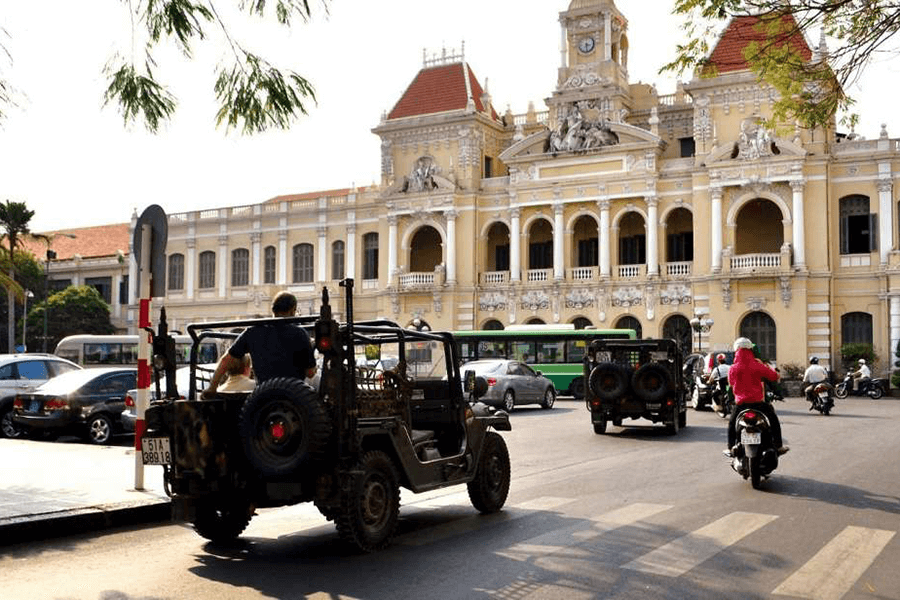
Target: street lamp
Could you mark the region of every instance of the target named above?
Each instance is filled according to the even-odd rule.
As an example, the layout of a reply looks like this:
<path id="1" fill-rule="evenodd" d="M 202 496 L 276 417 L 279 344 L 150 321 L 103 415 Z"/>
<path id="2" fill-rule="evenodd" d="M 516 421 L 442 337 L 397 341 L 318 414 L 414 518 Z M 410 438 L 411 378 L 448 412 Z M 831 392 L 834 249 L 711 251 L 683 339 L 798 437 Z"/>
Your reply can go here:
<path id="1" fill-rule="evenodd" d="M 45 305 L 43 313 L 43 352 L 47 353 L 48 327 L 49 297 L 49 270 L 51 261 L 57 258 L 57 253 L 49 247 L 55 237 L 66 237 L 70 239 L 78 239 L 75 234 L 61 232 L 53 234 L 46 239 L 47 243 L 46 260 L 44 270 L 44 299 Z"/>
<path id="2" fill-rule="evenodd" d="M 27 306 L 28 298 L 33 298 L 34 294 L 30 290 L 26 290 L 24 295 L 23 306 L 23 330 L 22 343 L 23 353 L 27 352 L 26 334 L 27 316 Z"/>
<path id="3" fill-rule="evenodd" d="M 690 320 L 691 327 L 698 335 L 698 353 L 702 354 L 702 334 L 709 332 L 714 324 L 714 320 L 710 317 L 700 318 L 696 316 Z"/>

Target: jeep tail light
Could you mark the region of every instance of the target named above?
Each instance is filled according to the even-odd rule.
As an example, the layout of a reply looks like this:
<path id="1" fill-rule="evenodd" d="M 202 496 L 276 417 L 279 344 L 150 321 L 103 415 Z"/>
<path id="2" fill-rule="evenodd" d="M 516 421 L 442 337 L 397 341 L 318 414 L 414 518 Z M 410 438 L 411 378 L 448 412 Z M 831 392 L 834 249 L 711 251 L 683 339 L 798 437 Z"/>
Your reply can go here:
<path id="1" fill-rule="evenodd" d="M 598 408 L 601 406 L 601 402 L 599 399 L 595 399 L 591 401 L 591 406 L 594 408 Z"/>
<path id="2" fill-rule="evenodd" d="M 127 407 L 134 407 L 135 403 L 134 399 L 130 394 L 126 394 L 124 401 L 124 405 Z"/>
<path id="3" fill-rule="evenodd" d="M 44 410 L 59 410 L 68 408 L 69 404 L 67 400 L 60 398 L 52 398 L 44 402 Z"/>
<path id="4" fill-rule="evenodd" d="M 24 402 L 21 398 L 17 396 L 14 401 L 12 406 L 16 409 L 23 409 L 24 407 Z"/>
<path id="5" fill-rule="evenodd" d="M 491 387 L 497 384 L 497 379 L 493 377 L 489 377 L 488 379 L 487 377 L 487 383 L 489 387 Z"/>

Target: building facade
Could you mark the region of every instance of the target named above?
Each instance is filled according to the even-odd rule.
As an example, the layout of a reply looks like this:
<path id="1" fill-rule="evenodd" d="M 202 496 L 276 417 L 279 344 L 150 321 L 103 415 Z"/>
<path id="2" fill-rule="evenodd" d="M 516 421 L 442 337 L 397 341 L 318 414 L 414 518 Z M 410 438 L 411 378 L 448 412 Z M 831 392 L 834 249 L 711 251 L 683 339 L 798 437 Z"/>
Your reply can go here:
<path id="1" fill-rule="evenodd" d="M 753 339 L 771 361 L 805 364 L 810 354 L 836 369 L 843 343 L 871 342 L 881 360 L 874 372 L 883 377 L 900 337 L 900 261 L 897 204 L 893 183 L 900 159 L 900 143 L 884 131 L 873 141 L 839 135 L 834 127 L 806 131 L 792 124 L 768 129 L 776 92 L 751 74 L 740 52 L 757 35 L 752 17 L 732 20 L 710 57 L 719 74 L 686 82 L 673 95 L 659 95 L 651 85 L 628 82 L 628 21 L 612 0 L 572 0 L 560 16 L 560 62 L 556 88 L 548 91 L 545 110 L 501 115 L 462 54 L 427 60 L 394 107 L 372 131 L 381 138 L 381 183 L 375 186 L 284 196 L 245 206 L 168 214 L 167 296 L 154 300 L 154 308 L 165 306 L 172 328 L 194 321 L 266 315 L 272 296 L 284 288 L 297 295 L 302 313 L 316 312 L 323 285 L 339 298 L 341 277 L 356 279 L 356 318 L 387 317 L 407 326 L 418 319 L 434 329 L 463 330 L 532 322 L 637 328 L 643 337 L 674 337 L 703 350 L 728 347 L 741 334 Z M 810 61 L 827 60 L 827 47 L 798 38 L 793 43 Z M 693 316 L 712 317 L 714 326 L 698 335 L 688 325 Z M 135 326 L 133 291 L 124 327 Z M 128 280 L 138 278 L 132 264 Z"/>

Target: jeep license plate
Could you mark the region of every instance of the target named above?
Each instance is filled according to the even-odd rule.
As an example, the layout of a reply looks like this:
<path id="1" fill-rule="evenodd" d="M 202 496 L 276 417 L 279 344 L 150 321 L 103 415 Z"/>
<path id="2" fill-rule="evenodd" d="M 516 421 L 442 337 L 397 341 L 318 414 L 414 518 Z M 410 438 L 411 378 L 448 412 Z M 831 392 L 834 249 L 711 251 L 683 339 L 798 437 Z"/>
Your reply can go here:
<path id="1" fill-rule="evenodd" d="M 646 406 L 648 410 L 658 410 L 661 408 L 661 404 L 657 403 L 648 403 Z"/>
<path id="2" fill-rule="evenodd" d="M 171 459 L 170 442 L 169 438 L 154 438 L 142 438 L 142 461 L 144 465 L 167 465 L 171 463 Z"/>
<path id="3" fill-rule="evenodd" d="M 754 433 L 742 431 L 741 436 L 741 440 L 742 444 L 761 444 L 761 433 Z"/>

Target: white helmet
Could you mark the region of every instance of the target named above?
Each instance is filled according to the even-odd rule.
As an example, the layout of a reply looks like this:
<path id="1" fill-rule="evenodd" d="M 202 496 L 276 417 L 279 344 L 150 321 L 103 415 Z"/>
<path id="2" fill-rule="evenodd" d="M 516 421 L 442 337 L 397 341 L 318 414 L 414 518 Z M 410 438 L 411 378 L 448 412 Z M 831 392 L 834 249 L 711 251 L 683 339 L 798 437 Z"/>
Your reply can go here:
<path id="1" fill-rule="evenodd" d="M 862 359 L 862 358 L 858 360 L 858 363 L 861 365 L 865 365 L 866 363 L 865 359 Z"/>
<path id="2" fill-rule="evenodd" d="M 752 351 L 753 343 L 748 338 L 744 337 L 739 337 L 734 341 L 733 348 L 735 352 L 739 349 L 751 349 Z"/>

